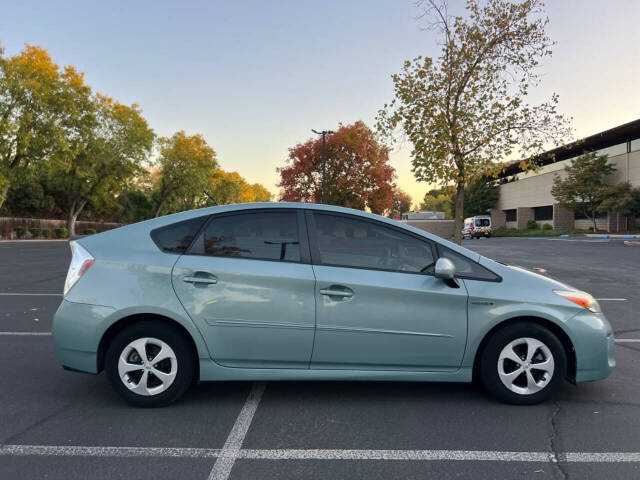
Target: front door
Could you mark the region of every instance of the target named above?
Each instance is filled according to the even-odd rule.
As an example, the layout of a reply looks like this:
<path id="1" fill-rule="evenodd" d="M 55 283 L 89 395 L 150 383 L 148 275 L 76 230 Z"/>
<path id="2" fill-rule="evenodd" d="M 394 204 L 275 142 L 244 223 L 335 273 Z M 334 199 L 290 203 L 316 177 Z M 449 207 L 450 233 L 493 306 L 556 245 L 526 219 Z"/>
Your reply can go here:
<path id="1" fill-rule="evenodd" d="M 460 366 L 465 349 L 467 330 L 467 293 L 462 281 L 457 288 L 432 276 L 437 253 L 431 242 L 379 222 L 354 217 L 316 212 L 309 214 L 311 241 L 316 279 L 316 298 L 317 326 L 311 368 L 367 369 L 388 370 L 453 370 Z"/>
<path id="2" fill-rule="evenodd" d="M 219 364 L 232 367 L 263 368 L 308 368 L 312 350 L 315 323 L 314 274 L 308 259 L 307 244 L 303 216 L 295 210 L 273 209 L 217 215 L 212 218 L 188 254 L 182 256 L 174 266 L 172 278 L 175 291 L 191 317 L 203 332 L 213 358 Z"/>

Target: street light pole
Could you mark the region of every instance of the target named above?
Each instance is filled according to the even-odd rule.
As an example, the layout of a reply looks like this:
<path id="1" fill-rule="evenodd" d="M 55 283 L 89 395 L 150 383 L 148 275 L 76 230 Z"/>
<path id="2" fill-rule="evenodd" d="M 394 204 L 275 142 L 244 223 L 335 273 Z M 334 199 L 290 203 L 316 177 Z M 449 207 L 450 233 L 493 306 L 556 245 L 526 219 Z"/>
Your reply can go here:
<path id="1" fill-rule="evenodd" d="M 312 132 L 322 136 L 322 203 L 325 204 L 327 203 L 326 196 L 326 136 L 335 132 L 329 130 L 317 131 L 314 129 L 312 129 Z"/>

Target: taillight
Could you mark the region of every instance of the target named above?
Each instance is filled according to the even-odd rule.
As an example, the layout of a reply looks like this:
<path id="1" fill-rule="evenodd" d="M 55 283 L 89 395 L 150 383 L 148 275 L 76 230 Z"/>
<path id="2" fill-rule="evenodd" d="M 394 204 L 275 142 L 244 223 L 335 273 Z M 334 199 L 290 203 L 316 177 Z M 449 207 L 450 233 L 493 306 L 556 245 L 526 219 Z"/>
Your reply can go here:
<path id="1" fill-rule="evenodd" d="M 89 252 L 76 242 L 72 241 L 70 244 L 72 255 L 71 263 L 68 271 L 64 287 L 63 296 L 66 296 L 69 291 L 75 284 L 86 272 L 93 264 L 95 260 L 93 256 Z"/>

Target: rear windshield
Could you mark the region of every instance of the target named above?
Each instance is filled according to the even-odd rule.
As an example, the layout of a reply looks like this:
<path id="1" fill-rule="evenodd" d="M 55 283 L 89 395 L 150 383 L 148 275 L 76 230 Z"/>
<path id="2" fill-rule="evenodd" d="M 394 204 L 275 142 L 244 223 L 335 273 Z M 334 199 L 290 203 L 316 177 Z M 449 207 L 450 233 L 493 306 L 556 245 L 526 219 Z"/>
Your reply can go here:
<path id="1" fill-rule="evenodd" d="M 476 219 L 475 224 L 475 225 L 479 227 L 483 227 L 490 226 L 490 220 L 488 219 Z"/>
<path id="2" fill-rule="evenodd" d="M 185 252 L 202 226 L 207 217 L 203 216 L 180 222 L 156 229 L 151 232 L 151 236 L 156 245 L 165 253 L 181 254 Z"/>

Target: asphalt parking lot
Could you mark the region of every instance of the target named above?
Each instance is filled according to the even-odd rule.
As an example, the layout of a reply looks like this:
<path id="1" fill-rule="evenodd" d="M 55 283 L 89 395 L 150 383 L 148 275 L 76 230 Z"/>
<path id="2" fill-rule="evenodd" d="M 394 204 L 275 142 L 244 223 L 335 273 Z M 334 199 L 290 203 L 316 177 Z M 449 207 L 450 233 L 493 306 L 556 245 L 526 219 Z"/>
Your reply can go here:
<path id="1" fill-rule="evenodd" d="M 0 242 L 0 479 L 159 479 L 250 479 L 283 478 L 341 479 L 352 478 L 383 479 L 394 478 L 481 479 L 640 478 L 640 248 L 623 246 L 623 241 L 497 238 L 465 241 L 467 247 L 503 262 L 546 270 L 550 276 L 592 293 L 600 302 L 617 335 L 617 368 L 608 380 L 575 386 L 567 384 L 555 401 L 532 407 L 516 407 L 497 403 L 472 384 L 337 382 L 207 383 L 196 386 L 178 403 L 165 409 L 137 409 L 126 406 L 111 389 L 103 375 L 95 376 L 64 372 L 56 360 L 50 334 L 52 318 L 58 305 L 70 256 L 67 242 Z"/>

